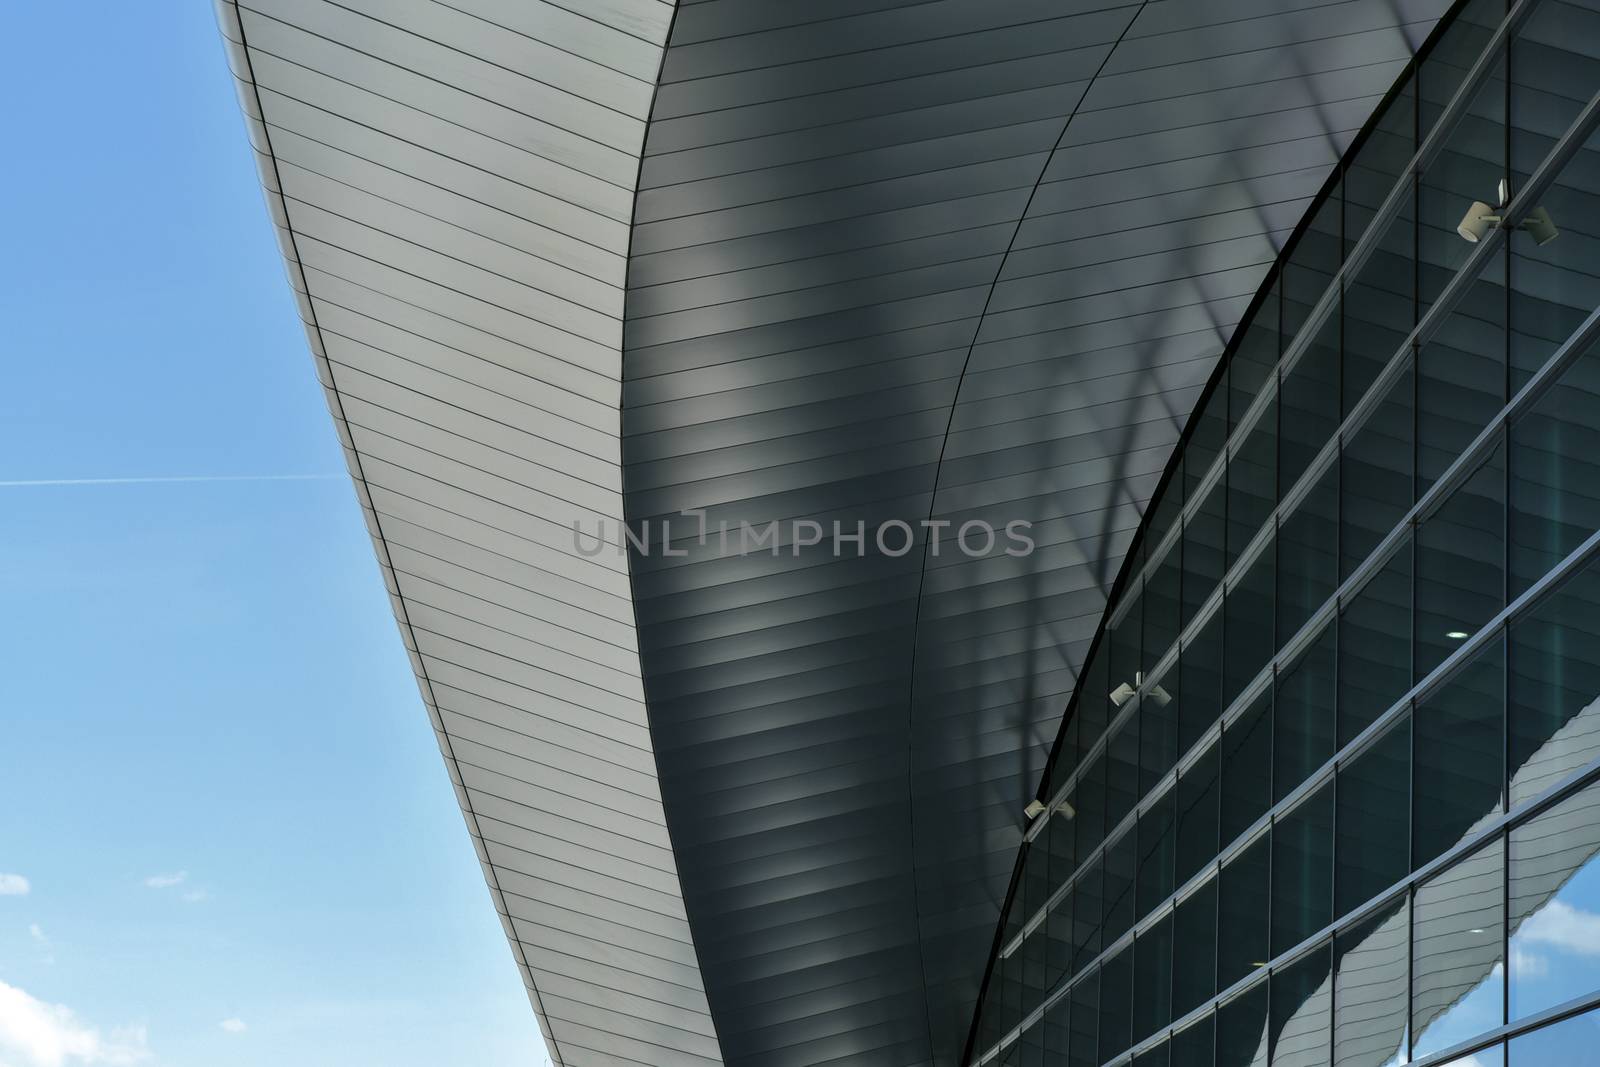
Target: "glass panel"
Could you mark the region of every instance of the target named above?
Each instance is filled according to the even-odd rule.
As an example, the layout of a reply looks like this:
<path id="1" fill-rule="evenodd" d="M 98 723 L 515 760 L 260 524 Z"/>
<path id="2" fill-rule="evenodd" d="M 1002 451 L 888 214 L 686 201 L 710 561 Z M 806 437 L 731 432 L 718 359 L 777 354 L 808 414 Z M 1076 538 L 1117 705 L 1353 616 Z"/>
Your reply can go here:
<path id="1" fill-rule="evenodd" d="M 1329 627 L 1292 666 L 1278 677 L 1273 730 L 1274 746 L 1274 799 L 1282 799 L 1333 756 L 1335 736 L 1334 629 Z"/>
<path id="2" fill-rule="evenodd" d="M 1173 787 L 1139 818 L 1138 830 L 1139 866 L 1138 871 L 1137 916 L 1141 918 L 1169 897 L 1174 890 L 1175 826 L 1177 790 Z"/>
<path id="3" fill-rule="evenodd" d="M 1037 930 L 1023 942 L 1018 951 L 1023 961 L 1022 980 L 1022 993 L 1019 1017 L 1024 1017 L 1041 1005 L 1051 987 L 1047 980 L 1047 942 L 1041 932 Z"/>
<path id="4" fill-rule="evenodd" d="M 1071 1026 L 1069 1067 L 1097 1067 L 1101 1061 L 1098 1056 L 1099 1006 L 1099 974 L 1095 973 L 1080 981 L 1071 992 Z"/>
<path id="5" fill-rule="evenodd" d="M 1413 831 L 1413 868 L 1422 866 L 1478 830 L 1502 810 L 1500 803 L 1504 770 L 1504 647 L 1498 638 L 1461 671 L 1416 706 L 1414 714 Z"/>
<path id="6" fill-rule="evenodd" d="M 1325 944 L 1285 967 L 1274 972 L 1271 979 L 1271 1018 L 1269 1035 L 1272 1067 L 1325 1067 L 1328 1061 L 1331 1033 L 1332 987 L 1330 972 L 1330 945 Z"/>
<path id="7" fill-rule="evenodd" d="M 1507 532 L 1510 545 L 1511 596 L 1519 595 L 1558 563 L 1600 526 L 1600 351 L 1592 349 L 1573 364 L 1538 402 L 1514 423 L 1510 432 L 1510 503 Z"/>
<path id="8" fill-rule="evenodd" d="M 1103 636 L 1080 675 L 1077 699 L 1077 715 L 1079 722 L 1079 741 L 1082 751 L 1086 752 L 1101 739 L 1107 725 L 1109 702 L 1106 696 L 1114 686 L 1109 680 L 1109 643 Z"/>
<path id="9" fill-rule="evenodd" d="M 1230 567 L 1269 519 L 1276 504 L 1275 460 L 1277 431 L 1275 406 L 1269 406 L 1263 416 L 1250 431 L 1239 450 L 1228 463 L 1227 474 L 1228 491 L 1227 506 L 1226 565 Z"/>
<path id="10" fill-rule="evenodd" d="M 1104 916 L 1103 933 L 1104 943 L 1108 946 L 1129 929 L 1133 922 L 1135 900 L 1134 896 L 1137 856 L 1137 840 L 1133 827 L 1118 840 L 1107 847 L 1104 863 Z"/>
<path id="11" fill-rule="evenodd" d="M 1076 812 L 1074 820 L 1076 832 L 1075 848 L 1080 860 L 1090 855 L 1105 838 L 1105 757 L 1103 752 L 1087 765 L 1073 790 L 1070 802 Z"/>
<path id="12" fill-rule="evenodd" d="M 1270 834 L 1264 834 L 1223 868 L 1221 873 L 1218 926 L 1218 987 L 1224 989 L 1266 964 L 1268 958 L 1268 926 L 1269 884 L 1271 851 Z"/>
<path id="13" fill-rule="evenodd" d="M 1198 402 L 1195 412 L 1191 417 L 1192 432 L 1184 445 L 1183 476 L 1186 499 L 1193 499 L 1196 488 L 1220 454 L 1228 434 L 1228 373 L 1226 369 L 1217 379 L 1213 389 Z"/>
<path id="14" fill-rule="evenodd" d="M 1219 744 L 1212 744 L 1188 770 L 1180 774 L 1177 791 L 1178 798 L 1175 883 L 1183 885 L 1219 853 Z"/>
<path id="15" fill-rule="evenodd" d="M 1259 982 L 1252 988 L 1220 1006 L 1218 1014 L 1216 1067 L 1265 1067 L 1268 1063 L 1267 1025 L 1268 989 L 1266 982 Z"/>
<path id="16" fill-rule="evenodd" d="M 1281 282 L 1275 282 L 1254 314 L 1235 351 L 1229 359 L 1229 418 L 1230 430 L 1236 429 L 1250 406 L 1273 379 L 1282 347 L 1279 331 L 1281 300 Z"/>
<path id="17" fill-rule="evenodd" d="M 1169 915 L 1152 926 L 1137 938 L 1135 948 L 1134 1041 L 1141 1040 L 1171 1021 L 1173 945 L 1173 918 Z"/>
<path id="18" fill-rule="evenodd" d="M 1157 1046 L 1134 1057 L 1132 1061 L 1132 1067 L 1170 1067 L 1169 1052 L 1169 1045 L 1164 1042 Z"/>
<path id="19" fill-rule="evenodd" d="M 1567 167 L 1540 202 L 1560 230 L 1578 238 L 1539 244 L 1528 234 L 1512 235 L 1511 248 L 1512 389 L 1519 388 L 1600 301 L 1593 240 L 1593 161 L 1581 158 Z M 1600 58 L 1589 44 L 1600 31 L 1600 14 L 1590 5 L 1547 0 L 1537 6 L 1512 46 L 1512 186 L 1518 190 L 1572 122 L 1600 82 Z"/>
<path id="20" fill-rule="evenodd" d="M 1351 762 L 1339 768 L 1337 783 L 1337 836 L 1336 915 L 1342 915 L 1365 903 L 1409 874 L 1410 722 L 1409 714 Z"/>
<path id="21" fill-rule="evenodd" d="M 1509 1067 L 1561 1067 L 1594 1063 L 1595 1048 L 1600 1047 L 1600 1010 L 1593 1010 L 1513 1039 L 1510 1043 Z"/>
<path id="22" fill-rule="evenodd" d="M 1141 780 L 1140 795 L 1148 793 L 1171 769 L 1180 755 L 1178 729 L 1179 704 L 1176 700 L 1180 670 L 1173 668 L 1155 681 L 1140 702 L 1139 717 Z"/>
<path id="23" fill-rule="evenodd" d="M 1129 944 L 1103 964 L 1100 973 L 1100 1011 L 1099 1056 L 1102 1062 L 1124 1052 L 1129 1047 L 1132 1016 L 1133 946 Z"/>
<path id="24" fill-rule="evenodd" d="M 1343 409 L 1347 413 L 1357 403 L 1383 365 L 1397 351 L 1414 324 L 1415 288 L 1415 194 L 1413 190 L 1354 280 L 1347 285 L 1344 303 Z M 1411 76 L 1392 101 L 1346 170 L 1346 248 L 1353 247 L 1370 224 L 1373 215 L 1405 172 L 1415 150 L 1414 127 L 1416 118 L 1415 79 Z"/>
<path id="25" fill-rule="evenodd" d="M 1283 273 L 1283 295 L 1282 330 L 1286 342 L 1303 328 L 1312 308 L 1331 284 L 1342 261 L 1343 243 L 1341 231 L 1343 207 L 1343 179 L 1336 183 L 1314 215 L 1291 253 Z"/>
<path id="26" fill-rule="evenodd" d="M 1466 73 L 1484 50 L 1505 15 L 1506 0 L 1473 0 L 1459 11 L 1426 57 L 1420 73 L 1420 132 L 1425 137 L 1442 111 L 1463 81 Z"/>
<path id="27" fill-rule="evenodd" d="M 1073 934 L 1073 894 L 1069 892 L 1050 912 L 1042 929 L 1046 944 L 1046 980 L 1048 988 L 1053 989 L 1070 975 L 1074 955 Z M 1040 937 L 1040 931 L 1032 936 Z"/>
<path id="28" fill-rule="evenodd" d="M 1417 493 L 1419 498 L 1502 408 L 1506 399 L 1504 258 L 1501 252 L 1420 352 L 1417 357 Z M 1451 232 L 1451 240 L 1461 248 L 1473 247 Z M 1466 202 L 1451 219 L 1459 219 Z M 1495 179 L 1490 179 L 1491 198 Z"/>
<path id="29" fill-rule="evenodd" d="M 1171 1061 L 1174 1067 L 1210 1067 L 1214 1062 L 1214 1050 L 1216 1019 L 1215 1015 L 1208 1015 L 1196 1023 L 1174 1034 L 1171 1040 Z"/>
<path id="30" fill-rule="evenodd" d="M 1271 887 L 1271 956 L 1288 951 L 1331 922 L 1333 867 L 1333 786 L 1329 782 L 1289 812 L 1276 818 L 1272 829 L 1273 863 Z"/>
<path id="31" fill-rule="evenodd" d="M 1047 1063 L 1054 1065 L 1070 1063 L 1072 1036 L 1072 998 L 1066 995 L 1047 1010 L 1042 1021 L 1043 1040 Z"/>
<path id="32" fill-rule="evenodd" d="M 1136 713 L 1112 733 L 1107 748 L 1105 833 L 1111 834 L 1137 803 L 1138 797 L 1140 752 L 1138 731 L 1139 723 Z"/>
<path id="33" fill-rule="evenodd" d="M 1107 631 L 1106 640 L 1109 646 L 1109 669 L 1107 693 L 1112 706 L 1108 709 L 1108 716 L 1112 721 L 1127 699 L 1118 695 L 1137 689 L 1140 683 L 1144 597 L 1142 591 L 1133 598 L 1131 606 L 1118 624 Z"/>
<path id="34" fill-rule="evenodd" d="M 1409 916 L 1408 897 L 1402 896 L 1380 912 L 1335 939 L 1335 1051 L 1337 1067 L 1389 1067 L 1406 1062 Z"/>
<path id="35" fill-rule="evenodd" d="M 1104 905 L 1102 888 L 1104 880 L 1103 862 L 1097 860 L 1073 885 L 1073 942 L 1076 948 L 1072 969 L 1074 973 L 1088 965 L 1102 951 L 1101 928 Z"/>
<path id="36" fill-rule="evenodd" d="M 1339 471 L 1336 464 L 1322 476 L 1317 486 L 1283 522 L 1278 532 L 1277 616 L 1276 621 L 1277 643 L 1281 648 L 1333 594 L 1337 586 L 1338 480 Z"/>
<path id="37" fill-rule="evenodd" d="M 1271 691 L 1262 694 L 1237 720 L 1225 727 L 1221 743 L 1222 755 L 1221 839 L 1225 846 L 1255 822 L 1270 807 L 1272 752 Z"/>
<path id="38" fill-rule="evenodd" d="M 1510 795 L 1513 806 L 1535 797 L 1600 755 L 1600 611 L 1600 564 L 1592 564 L 1572 577 L 1511 625 L 1509 633 L 1510 678 L 1509 683 Z"/>
<path id="39" fill-rule="evenodd" d="M 1340 422 L 1340 316 L 1335 312 L 1319 330 L 1314 341 L 1283 380 L 1281 388 L 1282 424 L 1280 436 L 1278 483 L 1280 495 L 1288 492 L 1305 472 L 1317 454 L 1335 434 Z"/>
<path id="40" fill-rule="evenodd" d="M 1504 845 L 1498 840 L 1417 888 L 1414 908 L 1412 1023 L 1414 1059 L 1446 1049 L 1503 1024 L 1503 995 Z"/>
<path id="41" fill-rule="evenodd" d="M 1200 608 L 1216 588 L 1224 572 L 1224 558 L 1226 483 L 1219 482 L 1185 526 L 1183 541 L 1184 560 L 1182 586 L 1183 618 L 1187 620 L 1195 618 Z"/>
<path id="42" fill-rule="evenodd" d="M 1418 527 L 1416 538 L 1416 641 L 1414 671 L 1416 679 L 1424 677 L 1454 652 L 1460 641 L 1486 624 L 1504 604 L 1505 512 L 1505 463 L 1503 446 Z"/>
<path id="43" fill-rule="evenodd" d="M 1409 690 L 1412 676 L 1411 657 L 1411 553 L 1409 544 L 1402 547 L 1344 609 L 1340 619 L 1338 690 L 1338 741 L 1341 746 L 1354 739 Z"/>
<path id="44" fill-rule="evenodd" d="M 1215 976 L 1217 941 L 1217 881 L 1213 879 L 1176 904 L 1174 915 L 1174 949 L 1172 1011 L 1175 1018 L 1183 1016 L 1216 993 Z"/>
<path id="45" fill-rule="evenodd" d="M 1147 672 L 1178 639 L 1181 615 L 1182 544 L 1180 538 L 1147 578 L 1144 595 L 1147 607 L 1144 613 L 1143 658 L 1144 667 Z"/>
<path id="46" fill-rule="evenodd" d="M 1414 500 L 1414 384 L 1411 372 L 1392 385 L 1382 401 L 1351 440 L 1345 444 L 1341 457 L 1340 578 L 1346 577 L 1377 548 L 1378 544 L 1408 512 Z"/>
<path id="47" fill-rule="evenodd" d="M 1510 833 L 1510 1015 L 1512 1022 L 1600 989 L 1600 861 L 1600 785 L 1592 785 Z"/>
<path id="48" fill-rule="evenodd" d="M 1269 543 L 1266 550 L 1251 565 L 1235 586 L 1229 590 L 1225 601 L 1224 676 L 1223 702 L 1226 708 L 1269 661 L 1274 651 L 1273 597 L 1275 585 L 1274 547 Z"/>
<path id="49" fill-rule="evenodd" d="M 1223 615 L 1218 611 L 1202 628 L 1199 634 L 1183 649 L 1180 664 L 1180 690 L 1182 694 L 1179 715 L 1180 746 L 1185 752 L 1218 720 L 1223 709 L 1221 702 L 1221 680 Z"/>

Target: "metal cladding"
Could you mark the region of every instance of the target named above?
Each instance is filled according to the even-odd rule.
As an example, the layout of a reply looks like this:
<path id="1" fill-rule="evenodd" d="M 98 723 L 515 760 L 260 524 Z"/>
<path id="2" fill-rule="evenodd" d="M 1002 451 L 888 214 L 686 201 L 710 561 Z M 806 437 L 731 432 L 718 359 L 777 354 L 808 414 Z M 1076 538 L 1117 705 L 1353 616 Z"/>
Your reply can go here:
<path id="1" fill-rule="evenodd" d="M 417 675 L 484 870 L 559 1064 L 953 1064 L 961 1053 L 1032 791 L 1122 558 L 1192 406 L 1245 306 L 1317 188 L 1444 8 L 1444 1 L 931 0 L 707 0 L 678 7 L 660 0 L 217 0 L 220 21 L 303 319 Z M 953 551 L 963 523 L 1031 522 L 1032 553 Z M 814 520 L 821 542 L 742 552 L 716 529 Z M 905 552 L 883 550 L 872 532 L 895 520 L 912 528 Z M 574 521 L 609 543 L 592 553 L 573 537 Z M 833 522 L 864 540 L 835 555 Z M 628 546 L 624 517 L 652 536 Z"/>

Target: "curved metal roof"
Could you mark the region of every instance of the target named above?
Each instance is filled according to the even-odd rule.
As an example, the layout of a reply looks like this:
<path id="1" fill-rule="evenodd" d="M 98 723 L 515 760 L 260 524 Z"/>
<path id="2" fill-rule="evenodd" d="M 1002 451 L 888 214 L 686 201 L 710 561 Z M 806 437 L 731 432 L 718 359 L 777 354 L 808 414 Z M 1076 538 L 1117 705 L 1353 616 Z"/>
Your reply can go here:
<path id="1" fill-rule="evenodd" d="M 959 1056 L 1031 795 L 1066 698 L 1144 504 L 1234 323 L 1311 196 L 1445 4 L 1441 1 L 930 0 L 707 0 L 675 7 L 661 0 L 217 0 L 220 21 L 302 315 L 423 693 L 494 897 L 558 1063 L 948 1064 Z M 704 507 L 709 520 L 1031 520 L 1038 549 L 1027 558 L 823 553 L 740 555 L 685 542 L 686 555 L 576 551 L 569 527 L 669 515 Z"/>

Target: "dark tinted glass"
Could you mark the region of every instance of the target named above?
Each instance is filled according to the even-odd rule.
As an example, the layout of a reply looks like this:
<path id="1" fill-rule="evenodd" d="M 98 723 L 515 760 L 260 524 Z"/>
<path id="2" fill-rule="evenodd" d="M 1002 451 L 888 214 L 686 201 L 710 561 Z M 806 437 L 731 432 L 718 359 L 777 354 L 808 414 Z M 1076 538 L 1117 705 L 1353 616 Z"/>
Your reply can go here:
<path id="1" fill-rule="evenodd" d="M 1334 754 L 1335 731 L 1334 684 L 1336 629 L 1329 627 L 1278 679 L 1273 731 L 1274 741 L 1274 797 L 1280 799 L 1302 783 Z"/>
<path id="2" fill-rule="evenodd" d="M 1277 554 L 1278 574 L 1276 625 L 1278 646 L 1286 643 L 1333 593 L 1337 584 L 1338 493 L 1337 489 L 1338 469 L 1336 464 L 1322 476 L 1316 487 L 1284 521 L 1279 530 Z"/>
<path id="3" fill-rule="evenodd" d="M 1275 956 L 1293 948 L 1331 922 L 1333 867 L 1333 786 L 1329 782 L 1292 810 L 1276 818 L 1272 830 L 1273 862 L 1271 886 L 1271 955 Z"/>
<path id="4" fill-rule="evenodd" d="M 1322 326 L 1300 359 L 1283 380 L 1281 390 L 1282 427 L 1280 432 L 1279 491 L 1286 494 L 1298 481 L 1317 454 L 1336 432 L 1340 421 L 1340 366 L 1339 339 L 1342 321 L 1336 312 Z"/>
<path id="5" fill-rule="evenodd" d="M 1583 540 L 1600 527 L 1600 353 L 1590 351 L 1565 372 L 1545 396 L 1513 424 L 1510 433 L 1510 499 L 1508 531 L 1512 596 L 1519 595 L 1574 550 Z"/>
<path id="6" fill-rule="evenodd" d="M 1182 697 L 1179 707 L 1180 746 L 1185 752 L 1209 728 L 1217 722 L 1223 709 L 1221 702 L 1223 614 L 1219 612 L 1214 614 L 1182 651 L 1180 665 L 1180 690 Z"/>
<path id="7" fill-rule="evenodd" d="M 1147 672 L 1171 646 L 1178 636 L 1181 623 L 1182 548 L 1181 540 L 1174 544 L 1148 577 L 1144 593 L 1145 602 L 1143 643 L 1144 647 L 1143 663 Z"/>
<path id="8" fill-rule="evenodd" d="M 1219 848 L 1219 744 L 1212 744 L 1190 768 L 1180 774 L 1177 791 L 1177 822 L 1175 872 L 1175 883 L 1182 885 L 1201 870 L 1203 866 L 1217 855 Z"/>
<path id="9" fill-rule="evenodd" d="M 1250 564 L 1242 578 L 1228 591 L 1225 603 L 1224 676 L 1223 701 L 1226 707 L 1268 663 L 1274 650 L 1274 628 L 1273 599 L 1275 587 L 1274 545 L 1269 544 L 1266 550 Z"/>
<path id="10" fill-rule="evenodd" d="M 1102 943 L 1101 934 L 1104 904 L 1103 895 L 1104 872 L 1102 862 L 1097 861 L 1075 882 L 1072 891 L 1072 903 L 1075 955 L 1072 971 L 1077 972 L 1100 954 Z"/>
<path id="11" fill-rule="evenodd" d="M 1271 691 L 1263 694 L 1235 721 L 1224 728 L 1222 740 L 1221 839 L 1224 845 L 1228 844 L 1266 812 L 1271 802 L 1272 736 Z"/>
<path id="12" fill-rule="evenodd" d="M 1222 869 L 1220 881 L 1218 947 L 1219 956 L 1218 985 L 1225 989 L 1268 962 L 1268 916 L 1271 857 L 1270 834 L 1264 834 Z"/>
<path id="13" fill-rule="evenodd" d="M 1137 853 L 1136 833 L 1131 829 L 1106 849 L 1104 864 L 1104 943 L 1109 946 L 1131 926 L 1134 918 Z"/>
<path id="14" fill-rule="evenodd" d="M 1139 719 L 1136 713 L 1111 733 L 1107 748 L 1105 833 L 1111 834 L 1137 803 L 1140 775 Z"/>
<path id="15" fill-rule="evenodd" d="M 1456 649 L 1463 635 L 1471 634 L 1488 622 L 1504 604 L 1505 512 L 1505 455 L 1501 448 L 1420 525 L 1416 534 L 1415 675 L 1419 679 L 1429 673 Z"/>
<path id="16" fill-rule="evenodd" d="M 1411 683 L 1411 572 L 1410 545 L 1405 546 L 1359 591 L 1340 616 L 1338 691 L 1338 741 L 1341 746 L 1356 737 L 1407 692 Z"/>
<path id="17" fill-rule="evenodd" d="M 1344 914 L 1398 882 L 1409 873 L 1410 721 L 1409 714 L 1358 756 L 1338 770 L 1335 914 Z"/>
<path id="18" fill-rule="evenodd" d="M 1536 796 L 1600 753 L 1600 730 L 1592 723 L 1600 714 L 1600 600 L 1600 565 L 1593 564 L 1566 580 L 1557 590 L 1512 624 L 1509 633 L 1509 737 L 1510 795 L 1513 806 Z"/>
<path id="19" fill-rule="evenodd" d="M 1139 711 L 1140 765 L 1140 795 L 1150 791 L 1173 766 L 1179 755 L 1178 717 L 1181 711 L 1177 696 L 1180 669 L 1169 669 L 1162 678 L 1155 681 L 1140 702 Z"/>
<path id="20" fill-rule="evenodd" d="M 1262 418 L 1248 433 L 1239 449 L 1229 461 L 1227 469 L 1227 509 L 1226 564 L 1231 565 L 1268 520 L 1276 503 L 1275 457 L 1276 453 L 1276 408 L 1270 405 Z"/>
<path id="21" fill-rule="evenodd" d="M 1388 389 L 1385 398 L 1341 452 L 1340 578 L 1347 576 L 1368 557 L 1413 504 L 1413 474 L 1414 390 L 1412 374 L 1407 373 Z"/>
<path id="22" fill-rule="evenodd" d="M 1499 811 L 1504 767 L 1504 644 L 1498 639 L 1446 683 L 1417 704 L 1414 714 L 1413 781 L 1413 866 L 1418 868 L 1458 843 L 1491 814 Z"/>
<path id="23" fill-rule="evenodd" d="M 1138 936 L 1135 946 L 1134 1040 L 1141 1040 L 1171 1021 L 1173 942 L 1173 917 L 1168 915 Z"/>
<path id="24" fill-rule="evenodd" d="M 1182 581 L 1183 618 L 1187 620 L 1195 617 L 1201 607 L 1216 588 L 1224 572 L 1225 511 L 1227 494 L 1225 483 L 1218 482 L 1195 513 L 1186 522 L 1183 538 L 1184 571 Z"/>
<path id="25" fill-rule="evenodd" d="M 1213 879 L 1176 904 L 1174 915 L 1174 937 L 1172 1010 L 1174 1017 L 1180 1017 L 1216 993 L 1215 975 L 1217 940 L 1217 881 Z"/>
<path id="26" fill-rule="evenodd" d="M 1101 1062 L 1098 1055 L 1099 1015 L 1099 977 L 1098 972 L 1078 982 L 1071 992 L 1071 1022 L 1070 1051 L 1068 1061 L 1069 1067 L 1097 1067 Z"/>
<path id="27" fill-rule="evenodd" d="M 1176 1067 L 1211 1067 L 1214 1062 L 1215 1015 L 1207 1015 L 1198 1022 L 1174 1034 L 1171 1040 L 1171 1063 Z"/>
<path id="28" fill-rule="evenodd" d="M 1076 832 L 1075 848 L 1079 857 L 1087 857 L 1103 840 L 1106 829 L 1105 812 L 1106 798 L 1105 770 L 1106 760 L 1103 752 L 1086 765 L 1072 793 L 1071 802 L 1077 814 L 1073 820 Z"/>
<path id="29" fill-rule="evenodd" d="M 1174 887 L 1174 863 L 1176 851 L 1175 830 L 1177 791 L 1170 788 L 1140 816 L 1138 823 L 1138 846 L 1139 854 L 1137 900 L 1137 916 L 1142 917 L 1172 894 Z"/>
<path id="30" fill-rule="evenodd" d="M 1100 1012 L 1099 1056 L 1103 1061 L 1125 1052 L 1130 1043 L 1132 1015 L 1133 945 L 1129 944 L 1102 965 L 1100 973 Z"/>
<path id="31" fill-rule="evenodd" d="M 1267 1062 L 1267 1028 L 1268 988 L 1266 982 L 1260 982 L 1246 992 L 1239 995 L 1220 1006 L 1217 1013 L 1217 1067 L 1256 1067 Z"/>

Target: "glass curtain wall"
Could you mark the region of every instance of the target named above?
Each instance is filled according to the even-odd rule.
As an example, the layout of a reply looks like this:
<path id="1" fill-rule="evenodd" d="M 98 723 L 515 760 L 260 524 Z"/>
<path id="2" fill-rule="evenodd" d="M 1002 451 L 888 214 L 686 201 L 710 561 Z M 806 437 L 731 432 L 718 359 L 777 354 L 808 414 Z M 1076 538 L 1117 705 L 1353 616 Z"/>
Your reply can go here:
<path id="1" fill-rule="evenodd" d="M 969 1064 L 1152 1067 L 1552 1065 L 1600 1062 L 1600 528 L 1600 0 L 1471 0 L 1455 7 L 1348 153 L 1265 284 L 1188 426 L 1182 451 L 1155 501 L 1081 679 L 1039 794 L 1049 805 L 1029 828 L 971 1036 Z"/>

